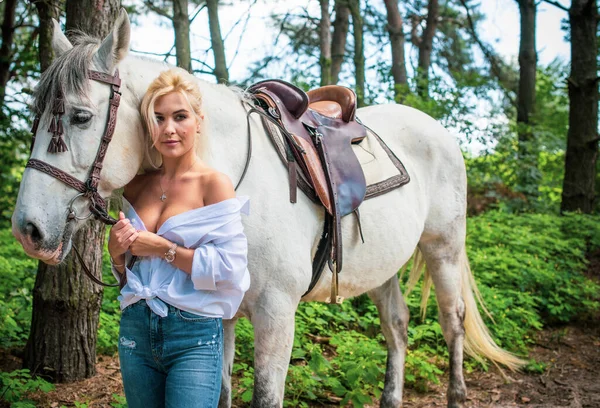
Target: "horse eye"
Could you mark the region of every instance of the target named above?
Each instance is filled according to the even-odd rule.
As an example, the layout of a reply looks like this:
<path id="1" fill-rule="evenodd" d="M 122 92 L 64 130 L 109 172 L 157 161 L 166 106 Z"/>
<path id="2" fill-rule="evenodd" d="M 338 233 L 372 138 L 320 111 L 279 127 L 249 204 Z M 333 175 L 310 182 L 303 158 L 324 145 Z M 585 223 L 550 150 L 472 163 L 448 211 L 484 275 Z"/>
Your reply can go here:
<path id="1" fill-rule="evenodd" d="M 82 125 L 87 123 L 92 117 L 92 116 L 89 112 L 83 111 L 76 111 L 72 116 L 71 123 L 75 125 Z"/>

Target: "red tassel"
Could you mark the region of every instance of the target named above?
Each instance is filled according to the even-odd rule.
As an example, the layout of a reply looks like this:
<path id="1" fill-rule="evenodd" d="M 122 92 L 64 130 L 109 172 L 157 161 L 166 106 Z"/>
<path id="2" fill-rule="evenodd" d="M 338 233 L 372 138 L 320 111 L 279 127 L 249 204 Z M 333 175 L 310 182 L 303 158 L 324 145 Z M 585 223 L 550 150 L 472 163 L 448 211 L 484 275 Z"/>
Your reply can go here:
<path id="1" fill-rule="evenodd" d="M 63 127 L 62 120 L 59 119 L 57 122 L 57 126 L 56 133 L 57 135 L 62 136 L 64 132 Z"/>

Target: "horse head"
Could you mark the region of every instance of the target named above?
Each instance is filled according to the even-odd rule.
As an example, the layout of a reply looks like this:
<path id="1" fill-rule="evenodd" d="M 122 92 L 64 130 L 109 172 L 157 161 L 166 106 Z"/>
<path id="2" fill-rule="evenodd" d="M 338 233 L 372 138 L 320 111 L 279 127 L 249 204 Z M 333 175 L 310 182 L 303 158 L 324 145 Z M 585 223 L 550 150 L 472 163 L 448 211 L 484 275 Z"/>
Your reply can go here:
<path id="1" fill-rule="evenodd" d="M 122 10 L 111 33 L 101 43 L 83 35 L 72 44 L 63 33 L 55 20 L 54 25 L 53 47 L 56 57 L 52 64 L 42 75 L 34 93 L 32 109 L 36 117 L 30 162 L 24 171 L 12 220 L 12 231 L 28 255 L 50 264 L 60 263 L 71 249 L 71 237 L 90 214 L 90 201 L 103 204 L 112 191 L 123 186 L 134 177 L 142 163 L 143 132 L 138 110 L 140 97 L 127 86 L 125 74 L 116 80 L 119 65 L 127 55 L 129 47 L 130 26 L 127 14 Z M 101 146 L 110 122 L 116 120 L 113 135 L 107 148 Z M 118 107 L 112 118 L 109 112 L 116 99 Z M 97 156 L 103 148 L 106 157 L 98 164 Z M 109 82 L 123 82 L 119 89 Z M 78 184 L 85 187 L 85 191 L 73 187 Z M 69 183 L 64 180 L 73 177 Z M 54 169 L 50 172 L 43 169 Z"/>

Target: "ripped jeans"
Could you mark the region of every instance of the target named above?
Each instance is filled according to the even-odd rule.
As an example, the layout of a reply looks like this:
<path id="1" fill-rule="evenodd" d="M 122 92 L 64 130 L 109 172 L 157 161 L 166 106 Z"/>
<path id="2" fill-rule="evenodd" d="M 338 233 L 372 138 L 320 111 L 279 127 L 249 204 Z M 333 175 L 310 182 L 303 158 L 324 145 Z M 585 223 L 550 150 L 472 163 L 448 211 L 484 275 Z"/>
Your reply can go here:
<path id="1" fill-rule="evenodd" d="M 145 301 L 142 300 L 122 310 L 118 348 L 122 375 L 128 408 L 212 408 L 217 407 L 221 388 L 221 376 L 223 352 L 223 332 L 221 319 L 198 316 L 168 305 L 168 315 L 162 318 L 150 310 Z"/>

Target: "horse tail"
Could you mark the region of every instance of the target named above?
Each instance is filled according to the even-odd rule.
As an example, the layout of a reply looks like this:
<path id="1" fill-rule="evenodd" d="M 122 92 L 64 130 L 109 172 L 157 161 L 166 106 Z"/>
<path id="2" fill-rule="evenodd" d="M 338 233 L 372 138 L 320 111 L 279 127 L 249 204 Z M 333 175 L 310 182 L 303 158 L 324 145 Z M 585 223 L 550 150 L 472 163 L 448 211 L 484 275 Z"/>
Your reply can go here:
<path id="1" fill-rule="evenodd" d="M 476 285 L 469 263 L 465 248 L 461 257 L 460 267 L 461 271 L 461 293 L 465 308 L 464 326 L 465 330 L 465 337 L 464 348 L 465 352 L 484 364 L 482 357 L 487 358 L 495 364 L 500 364 L 514 371 L 527 363 L 513 354 L 502 349 L 495 343 L 478 310 L 477 303 L 481 305 L 483 311 L 493 320 L 492 316 L 485 307 L 482 297 Z M 406 291 L 406 296 L 413 290 L 421 275 L 424 275 L 421 304 L 421 313 L 424 320 L 428 297 L 429 298 L 431 292 L 432 280 L 426 268 L 425 261 L 421 251 L 417 248 L 413 256 L 413 266 L 410 271 Z M 401 272 L 401 278 L 406 268 L 406 264 Z"/>

